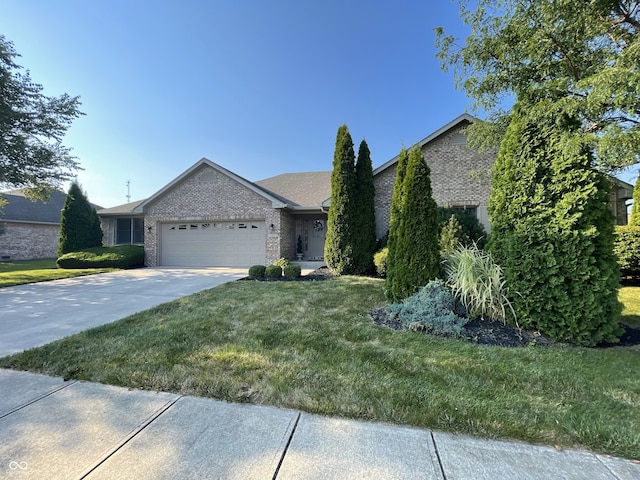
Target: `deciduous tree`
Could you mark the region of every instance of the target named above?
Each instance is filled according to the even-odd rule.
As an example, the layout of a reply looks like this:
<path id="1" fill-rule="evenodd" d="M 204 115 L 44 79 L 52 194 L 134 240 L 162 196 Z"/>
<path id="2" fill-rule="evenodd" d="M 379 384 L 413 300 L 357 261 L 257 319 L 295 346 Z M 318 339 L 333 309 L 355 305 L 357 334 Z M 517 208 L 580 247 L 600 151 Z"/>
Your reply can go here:
<path id="1" fill-rule="evenodd" d="M 462 42 L 445 33 L 442 28 L 436 29 L 439 54 L 443 67 L 454 69 L 457 86 L 475 101 L 476 109 L 490 112 L 489 122 L 475 122 L 469 129 L 471 143 L 480 146 L 498 145 L 509 123 L 511 97 L 522 105 L 536 105 L 541 100 L 552 101 L 554 110 L 568 114 L 579 123 L 573 135 L 580 136 L 583 144 L 592 146 L 594 154 L 592 158 L 602 169 L 630 165 L 639 162 L 640 142 L 640 6 L 639 0 L 478 0 L 474 2 L 459 0 L 462 19 L 471 29 L 471 34 Z"/>
<path id="2" fill-rule="evenodd" d="M 60 187 L 74 176 L 74 171 L 78 169 L 78 164 L 68 148 L 62 145 L 61 141 L 72 121 L 81 115 L 79 98 L 64 94 L 57 97 L 50 97 L 42 94 L 43 86 L 32 81 L 28 71 L 23 73 L 15 60 L 19 56 L 15 50 L 13 44 L 0 35 L 0 188 L 22 188 L 33 198 L 47 199 L 49 190 Z"/>

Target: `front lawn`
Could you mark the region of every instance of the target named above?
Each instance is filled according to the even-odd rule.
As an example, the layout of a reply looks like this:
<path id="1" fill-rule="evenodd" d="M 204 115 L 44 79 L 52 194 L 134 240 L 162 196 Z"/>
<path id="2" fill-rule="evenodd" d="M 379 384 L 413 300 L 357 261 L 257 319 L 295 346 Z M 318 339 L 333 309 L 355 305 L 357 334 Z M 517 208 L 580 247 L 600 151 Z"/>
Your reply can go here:
<path id="1" fill-rule="evenodd" d="M 342 277 L 322 282 L 232 282 L 14 356 L 0 359 L 0 367 L 20 369 L 117 385 L 298 409 L 310 412 L 411 425 L 494 438 L 512 438 L 537 443 L 580 447 L 630 458 L 640 457 L 640 347 L 593 349 L 564 346 L 515 348 L 491 347 L 392 330 L 373 324 L 368 315 L 370 308 L 384 304 L 381 279 Z"/>
<path id="2" fill-rule="evenodd" d="M 624 304 L 621 321 L 630 325 L 636 325 L 640 326 L 640 287 L 622 287 L 619 292 L 618 299 Z"/>
<path id="3" fill-rule="evenodd" d="M 56 259 L 40 259 L 36 260 L 6 261 L 0 261 L 0 287 L 5 287 L 23 284 L 68 278 L 106 272 L 115 270 L 106 268 L 96 269 L 59 269 L 56 265 Z"/>

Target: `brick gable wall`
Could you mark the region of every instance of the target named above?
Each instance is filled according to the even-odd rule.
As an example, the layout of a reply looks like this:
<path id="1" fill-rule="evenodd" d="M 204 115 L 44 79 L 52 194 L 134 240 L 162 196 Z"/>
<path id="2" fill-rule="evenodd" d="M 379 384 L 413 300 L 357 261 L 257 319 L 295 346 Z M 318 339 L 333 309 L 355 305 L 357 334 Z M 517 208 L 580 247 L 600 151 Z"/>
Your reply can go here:
<path id="1" fill-rule="evenodd" d="M 257 193 L 240 184 L 231 178 L 204 164 L 188 177 L 150 204 L 145 207 L 145 261 L 147 266 L 155 266 L 159 265 L 160 248 L 158 232 L 161 223 L 170 222 L 195 222 L 235 220 L 259 220 L 265 222 L 266 264 L 271 263 L 279 258 L 283 249 L 281 229 L 287 230 L 288 221 L 285 213 L 272 207 L 272 203 Z M 269 227 L 274 224 L 273 230 Z"/>
<path id="2" fill-rule="evenodd" d="M 491 186 L 486 173 L 495 161 L 495 154 L 482 154 L 466 146 L 466 139 L 461 132 L 465 125 L 461 125 L 450 130 L 422 147 L 422 153 L 431 170 L 431 181 L 434 201 L 440 206 L 473 206 L 478 207 L 478 216 L 488 232 L 490 227 L 488 222 L 487 209 Z M 396 164 L 377 174 L 374 180 L 376 195 L 375 203 L 376 211 L 376 234 L 380 239 L 388 231 L 391 201 L 396 173 Z M 472 176 L 472 172 L 480 174 Z"/>

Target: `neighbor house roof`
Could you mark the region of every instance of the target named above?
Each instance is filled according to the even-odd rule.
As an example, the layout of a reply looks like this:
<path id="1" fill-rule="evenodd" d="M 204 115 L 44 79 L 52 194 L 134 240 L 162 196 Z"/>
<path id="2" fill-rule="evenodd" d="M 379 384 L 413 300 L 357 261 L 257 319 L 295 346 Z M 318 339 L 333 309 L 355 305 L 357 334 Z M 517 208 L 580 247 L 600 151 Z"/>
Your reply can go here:
<path id="1" fill-rule="evenodd" d="M 134 209 L 147 199 L 142 199 L 136 201 L 121 205 L 109 208 L 98 210 L 99 215 L 131 215 Z"/>
<path id="2" fill-rule="evenodd" d="M 48 201 L 44 202 L 40 200 L 33 201 L 26 196 L 24 190 L 14 190 L 0 193 L 0 197 L 8 203 L 0 208 L 0 220 L 7 221 L 31 223 L 40 223 L 59 224 L 63 207 L 66 199 L 66 193 L 55 190 L 51 192 Z M 94 208 L 99 209 L 103 207 L 91 204 Z"/>
<path id="3" fill-rule="evenodd" d="M 302 208 L 319 208 L 326 199 L 331 196 L 331 171 L 288 173 L 253 182 L 257 185 L 271 192 L 276 195 L 284 198 L 290 206 Z"/>

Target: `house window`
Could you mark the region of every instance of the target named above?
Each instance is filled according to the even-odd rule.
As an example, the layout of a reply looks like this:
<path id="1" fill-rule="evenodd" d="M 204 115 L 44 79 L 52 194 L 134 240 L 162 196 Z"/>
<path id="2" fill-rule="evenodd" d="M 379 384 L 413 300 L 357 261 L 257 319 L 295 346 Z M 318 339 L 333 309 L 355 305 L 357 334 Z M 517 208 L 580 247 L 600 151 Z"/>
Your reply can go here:
<path id="1" fill-rule="evenodd" d="M 116 228 L 116 244 L 144 244 L 144 222 L 142 218 L 137 218 L 118 218 Z"/>
<path id="2" fill-rule="evenodd" d="M 451 208 L 456 212 L 466 213 L 472 215 L 477 218 L 477 206 L 455 206 Z"/>

